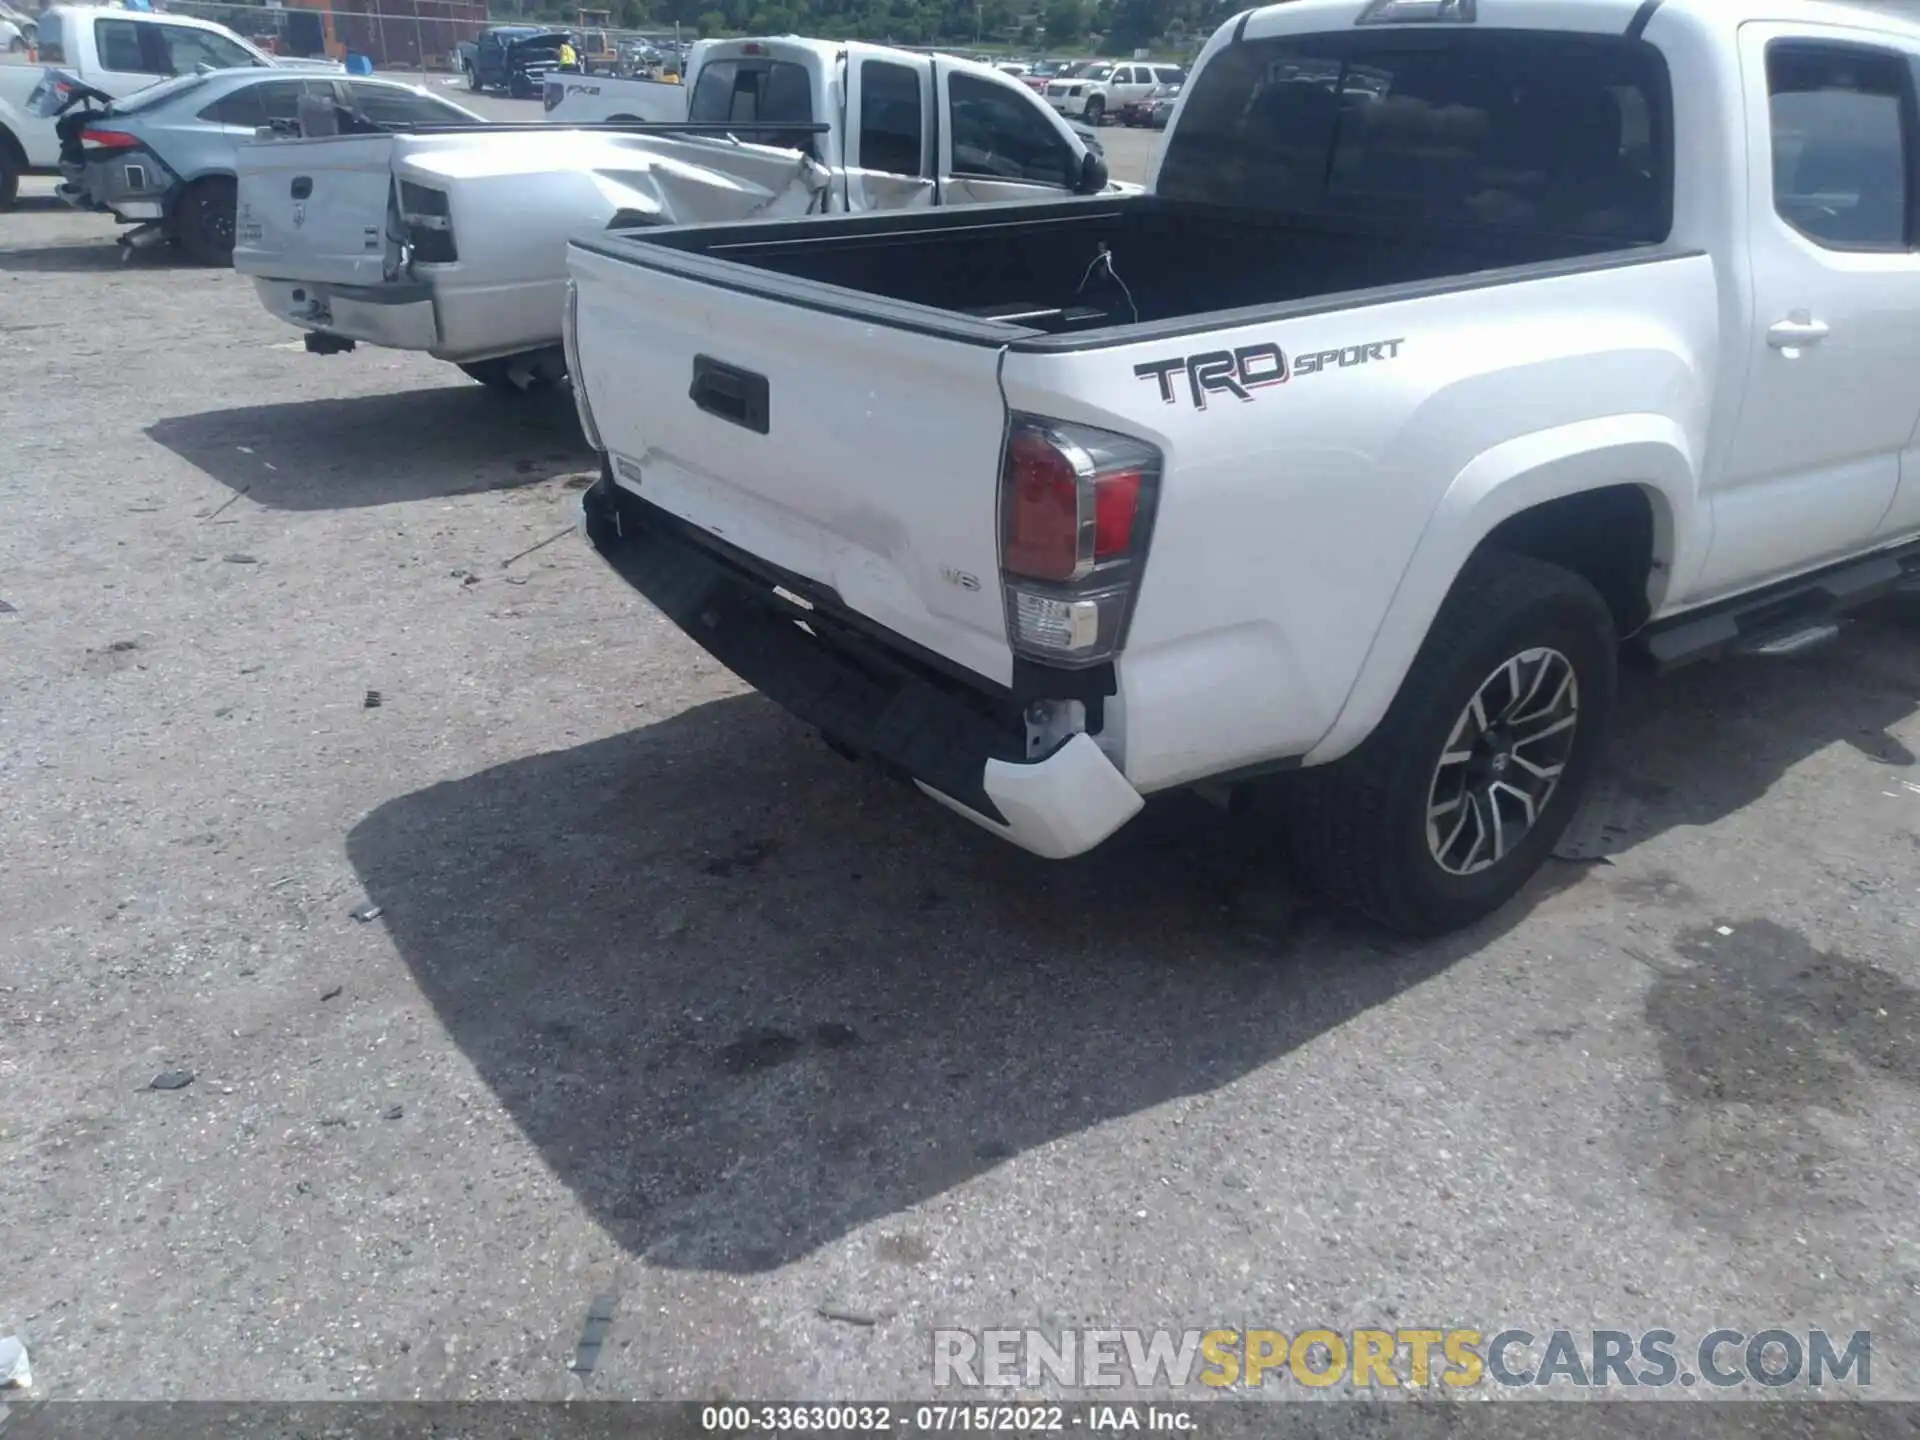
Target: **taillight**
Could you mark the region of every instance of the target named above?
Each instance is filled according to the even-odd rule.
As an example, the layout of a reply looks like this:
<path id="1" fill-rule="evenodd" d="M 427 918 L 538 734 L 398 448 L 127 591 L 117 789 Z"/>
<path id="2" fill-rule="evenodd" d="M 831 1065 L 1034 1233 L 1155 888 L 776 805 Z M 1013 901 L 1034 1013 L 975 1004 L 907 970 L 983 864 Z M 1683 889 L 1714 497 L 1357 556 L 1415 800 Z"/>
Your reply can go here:
<path id="1" fill-rule="evenodd" d="M 142 143 L 134 136 L 123 132 L 91 128 L 84 128 L 81 133 L 81 141 L 83 145 L 95 148 L 110 150 L 137 148 Z"/>
<path id="2" fill-rule="evenodd" d="M 1010 424 L 1003 457 L 1001 511 L 1001 566 L 1011 644 L 1025 655 L 1054 664 L 1077 666 L 1108 659 L 1123 645 L 1151 529 L 1161 467 L 1159 450 L 1141 441 L 1090 427 L 1016 414 Z"/>
<path id="3" fill-rule="evenodd" d="M 453 232 L 448 193 L 409 181 L 400 181 L 399 193 L 401 219 L 405 228 L 412 259 L 422 263 L 452 263 L 458 259 Z"/>

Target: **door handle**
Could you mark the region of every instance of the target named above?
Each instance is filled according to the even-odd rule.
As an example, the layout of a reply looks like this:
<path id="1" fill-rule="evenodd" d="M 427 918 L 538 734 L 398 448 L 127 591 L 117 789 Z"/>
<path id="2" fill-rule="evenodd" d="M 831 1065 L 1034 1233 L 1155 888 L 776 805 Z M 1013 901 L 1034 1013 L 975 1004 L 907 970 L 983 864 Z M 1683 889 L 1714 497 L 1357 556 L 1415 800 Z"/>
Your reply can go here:
<path id="1" fill-rule="evenodd" d="M 1791 349 L 1816 344 L 1825 339 L 1830 332 L 1826 323 L 1808 318 L 1783 320 L 1775 323 L 1767 330 L 1767 339 L 1770 346 L 1777 349 Z"/>

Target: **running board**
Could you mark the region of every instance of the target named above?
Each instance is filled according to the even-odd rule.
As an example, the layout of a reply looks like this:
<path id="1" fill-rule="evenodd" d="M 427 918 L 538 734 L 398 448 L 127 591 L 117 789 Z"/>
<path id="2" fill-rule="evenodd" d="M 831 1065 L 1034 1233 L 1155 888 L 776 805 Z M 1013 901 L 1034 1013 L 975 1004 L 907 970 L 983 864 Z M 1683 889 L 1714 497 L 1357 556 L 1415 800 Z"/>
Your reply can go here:
<path id="1" fill-rule="evenodd" d="M 1802 654 L 1837 639 L 1841 617 L 1858 606 L 1895 592 L 1920 592 L 1920 541 L 1907 545 L 1687 614 L 1648 627 L 1641 642 L 1656 669 L 1662 672 L 1700 661 L 1736 655 L 1778 658 Z"/>

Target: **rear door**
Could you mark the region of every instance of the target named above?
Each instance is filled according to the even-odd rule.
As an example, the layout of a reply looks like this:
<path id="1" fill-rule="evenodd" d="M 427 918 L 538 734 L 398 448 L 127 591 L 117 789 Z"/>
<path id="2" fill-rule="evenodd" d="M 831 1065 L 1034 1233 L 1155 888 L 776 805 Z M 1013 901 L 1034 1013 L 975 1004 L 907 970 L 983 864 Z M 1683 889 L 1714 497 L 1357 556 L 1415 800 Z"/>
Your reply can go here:
<path id="1" fill-rule="evenodd" d="M 997 496 L 1004 419 L 997 343 L 972 343 L 687 277 L 621 257 L 622 241 L 572 246 L 568 261 L 580 295 L 575 329 L 580 358 L 577 374 L 620 481 L 670 512 L 788 571 L 832 588 L 847 606 L 906 638 L 1001 684 L 1013 673 L 998 577 Z"/>
<path id="2" fill-rule="evenodd" d="M 1754 307 L 1744 352 L 1727 355 L 1746 369 L 1746 392 L 1727 450 L 1710 477 L 1714 530 L 1709 554 L 1693 588 L 1699 598 L 1772 580 L 1863 547 L 1889 521 L 1905 470 L 1914 471 L 1913 436 L 1920 412 L 1920 235 L 1915 226 L 1915 54 L 1881 36 L 1853 29 L 1755 24 L 1741 27 L 1740 52 L 1747 124 L 1747 215 Z M 1910 512 L 1901 528 L 1912 529 L 1920 520 Z"/>
<path id="3" fill-rule="evenodd" d="M 395 148 L 403 139 L 393 135 L 354 135 L 338 137 L 255 141 L 238 147 L 235 270 L 262 277 L 374 286 L 398 270 L 398 246 L 389 236 L 388 218 Z"/>
<path id="4" fill-rule="evenodd" d="M 932 141 L 934 115 L 930 62 L 904 60 L 897 51 L 850 43 L 846 48 L 845 208 L 855 210 L 929 207 L 938 202 Z"/>
<path id="5" fill-rule="evenodd" d="M 940 186 L 943 204 L 1042 200 L 1071 194 L 1079 174 L 1080 156 L 1065 126 L 1026 89 L 1007 77 L 937 66 L 940 100 Z"/>

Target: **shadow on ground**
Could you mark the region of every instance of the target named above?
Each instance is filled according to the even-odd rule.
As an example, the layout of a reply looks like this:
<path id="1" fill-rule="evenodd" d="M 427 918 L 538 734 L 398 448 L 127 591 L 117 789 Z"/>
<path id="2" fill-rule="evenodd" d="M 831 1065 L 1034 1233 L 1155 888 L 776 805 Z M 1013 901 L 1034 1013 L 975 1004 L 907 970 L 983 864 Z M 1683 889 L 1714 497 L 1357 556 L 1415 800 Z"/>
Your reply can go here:
<path id="1" fill-rule="evenodd" d="M 1415 946 L 1288 899 L 1283 858 L 1261 827 L 1180 796 L 1159 802 L 1096 854 L 1058 865 L 1032 860 L 896 785 L 840 760 L 766 701 L 740 696 L 598 743 L 528 758 L 388 802 L 353 830 L 348 854 L 442 1022 L 553 1168 L 627 1248 L 668 1266 L 764 1271 L 986 1171 L 1004 1158 L 1174 1098 L 1220 1087 L 1442 972 L 1542 906 L 1600 930 L 1645 877 L 1557 863 L 1499 918 L 1443 942 Z M 1828 656 L 1770 670 L 1757 662 L 1705 668 L 1627 686 L 1615 762 L 1640 790 L 1645 831 L 1711 823 L 1759 797 L 1790 766 L 1842 738 L 1891 760 L 1885 728 L 1910 714 L 1920 693 L 1916 627 L 1884 609 Z M 1702 1015 L 1736 979 L 1706 968 L 1703 985 L 1656 984 L 1647 1014 L 1682 1104 L 1703 1036 L 1734 1059 L 1751 1053 Z M 1833 974 L 1785 968 L 1749 1017 L 1819 1014 Z M 1701 897 L 1676 893 L 1667 960 L 1697 967 Z M 1873 1003 L 1911 1022 L 1920 1005 L 1880 988 Z"/>
<path id="2" fill-rule="evenodd" d="M 581 434 L 575 410 L 566 394 L 505 397 L 473 382 L 402 392 L 252 406 L 163 419 L 146 429 L 148 436 L 217 480 L 267 507 L 291 510 L 344 509 L 510 488 L 591 466 L 594 456 Z"/>
<path id="3" fill-rule="evenodd" d="M 110 239 L 34 248 L 0 249 L 0 273 L 85 273 L 110 271 L 195 270 L 202 268 L 183 259 L 169 246 L 158 246 L 128 254 L 124 248 Z M 66 208 L 57 202 L 49 208 Z"/>

